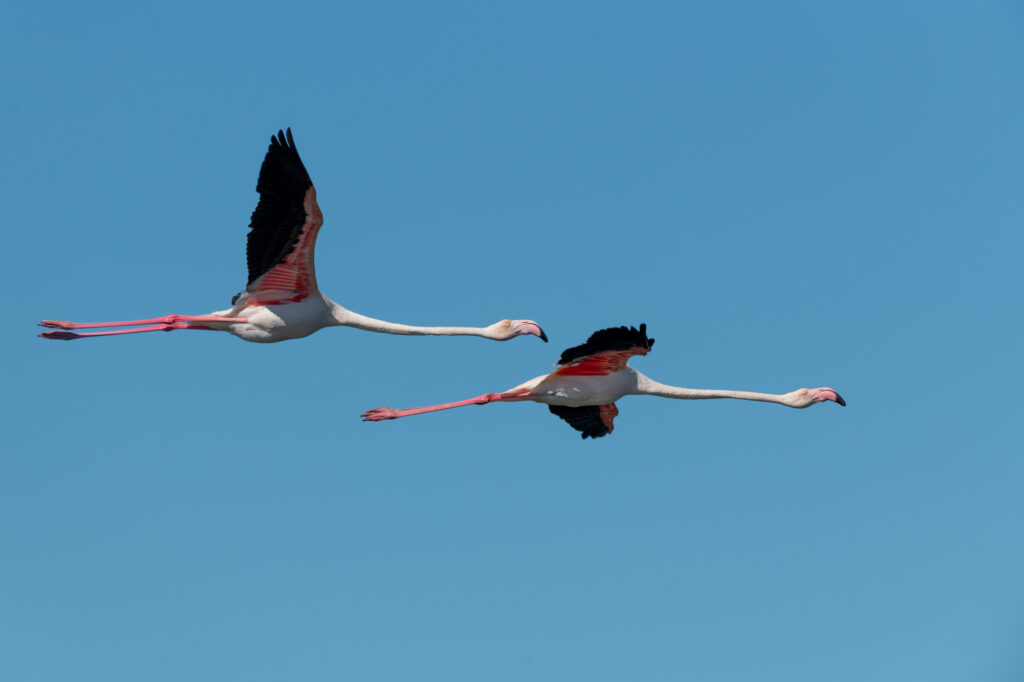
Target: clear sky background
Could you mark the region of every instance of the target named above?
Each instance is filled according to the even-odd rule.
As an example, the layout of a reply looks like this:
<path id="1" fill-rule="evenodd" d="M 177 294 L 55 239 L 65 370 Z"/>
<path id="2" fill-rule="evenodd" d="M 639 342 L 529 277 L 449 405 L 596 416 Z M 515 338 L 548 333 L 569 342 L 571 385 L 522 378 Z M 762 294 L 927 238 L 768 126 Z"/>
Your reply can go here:
<path id="1" fill-rule="evenodd" d="M 1024 221 L 1024 10 L 1017 2 L 456 3 L 57 3 L 7 6 L 0 32 L 3 147 L 0 170 L 6 245 L 0 520 L 0 679 L 28 681 L 301 680 L 547 680 L 1010 681 L 1024 676 L 1024 450 L 1021 446 L 1021 226 Z M 36 339 L 38 319 L 109 320 L 221 310 L 245 283 L 244 244 L 257 173 L 272 132 L 291 125 L 326 215 L 316 255 L 323 292 L 362 314 L 413 324 L 486 325 L 505 317 L 537 319 L 552 339 L 405 338 L 341 329 L 266 347 L 221 334 L 181 332 L 59 343 Z M 507 388 L 539 374 L 597 328 L 646 322 L 658 345 L 633 366 L 665 384 L 778 392 L 830 384 L 849 401 L 798 411 L 759 403 L 623 398 L 613 435 L 587 442 L 539 404 L 489 405 L 376 424 L 358 421 L 364 409 L 434 404 Z"/>

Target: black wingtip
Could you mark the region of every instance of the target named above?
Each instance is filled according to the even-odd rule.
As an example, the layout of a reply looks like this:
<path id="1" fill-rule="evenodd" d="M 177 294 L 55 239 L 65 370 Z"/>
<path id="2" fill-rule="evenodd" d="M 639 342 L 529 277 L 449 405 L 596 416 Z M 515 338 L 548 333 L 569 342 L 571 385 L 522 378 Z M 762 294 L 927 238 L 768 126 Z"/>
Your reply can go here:
<path id="1" fill-rule="evenodd" d="M 647 349 L 650 350 L 652 349 L 655 341 L 655 339 L 647 337 L 646 327 L 646 323 L 641 323 L 639 330 L 641 335 L 646 339 L 647 345 Z"/>
<path id="2" fill-rule="evenodd" d="M 271 147 L 279 146 L 285 149 L 295 149 L 295 145 L 291 129 L 288 128 L 283 130 L 281 128 L 276 135 L 272 135 L 271 142 Z"/>
<path id="3" fill-rule="evenodd" d="M 556 364 L 564 365 L 582 357 L 605 351 L 613 351 L 628 350 L 635 347 L 640 347 L 648 351 L 652 348 L 654 340 L 647 337 L 646 324 L 642 322 L 639 328 L 625 326 L 602 329 L 592 333 L 585 343 L 565 350 Z"/>

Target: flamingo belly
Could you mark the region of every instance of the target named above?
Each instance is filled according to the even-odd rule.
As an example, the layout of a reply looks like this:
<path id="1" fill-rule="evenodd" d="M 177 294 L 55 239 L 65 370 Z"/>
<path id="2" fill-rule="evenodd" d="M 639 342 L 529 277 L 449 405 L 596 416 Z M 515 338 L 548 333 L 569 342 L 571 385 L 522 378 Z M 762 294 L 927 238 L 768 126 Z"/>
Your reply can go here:
<path id="1" fill-rule="evenodd" d="M 585 376 L 573 375 L 567 376 L 552 374 L 539 383 L 532 391 L 536 396 L 535 400 L 551 405 L 557 405 L 571 407 L 580 407 L 590 405 L 604 405 L 613 403 L 622 397 L 634 391 L 636 387 L 636 378 L 632 371 L 620 371 L 600 376 Z"/>
<path id="2" fill-rule="evenodd" d="M 305 337 L 332 323 L 328 308 L 322 297 L 317 295 L 308 297 L 298 302 L 276 305 L 245 307 L 240 314 L 248 319 L 248 323 L 232 323 L 227 325 L 226 331 L 244 340 L 259 343 L 271 343 Z"/>

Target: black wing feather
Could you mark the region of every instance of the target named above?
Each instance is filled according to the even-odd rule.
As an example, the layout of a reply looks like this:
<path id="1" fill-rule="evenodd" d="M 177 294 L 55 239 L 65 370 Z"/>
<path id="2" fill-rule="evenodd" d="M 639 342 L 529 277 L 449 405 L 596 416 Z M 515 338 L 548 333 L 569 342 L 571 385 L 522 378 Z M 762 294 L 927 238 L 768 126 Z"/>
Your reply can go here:
<path id="1" fill-rule="evenodd" d="M 653 347 L 654 339 L 646 336 L 646 324 L 642 323 L 639 328 L 622 326 L 600 330 L 592 334 L 585 343 L 565 350 L 562 354 L 557 364 L 564 365 L 581 358 L 605 351 L 616 351 L 627 350 L 634 347 L 642 347 L 649 350 Z"/>
<path id="2" fill-rule="evenodd" d="M 550 412 L 565 421 L 573 428 L 581 432 L 583 440 L 588 437 L 597 438 L 607 435 L 610 431 L 601 418 L 601 407 L 596 405 L 580 407 L 573 407 L 548 405 Z"/>
<path id="3" fill-rule="evenodd" d="M 307 218 L 303 204 L 305 196 L 312 183 L 298 153 L 289 127 L 286 133 L 282 131 L 273 137 L 261 168 L 256 189 L 260 196 L 258 204 L 252 215 L 247 244 L 248 285 L 274 267 L 282 263 L 294 249 L 300 238 Z"/>

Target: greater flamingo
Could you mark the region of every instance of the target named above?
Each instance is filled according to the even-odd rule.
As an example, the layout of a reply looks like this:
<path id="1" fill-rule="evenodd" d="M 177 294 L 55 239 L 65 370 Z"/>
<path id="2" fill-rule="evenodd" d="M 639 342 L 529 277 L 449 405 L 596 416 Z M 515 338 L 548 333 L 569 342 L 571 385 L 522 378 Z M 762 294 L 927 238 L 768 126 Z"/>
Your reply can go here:
<path id="1" fill-rule="evenodd" d="M 273 136 L 260 170 L 257 187 L 260 199 L 251 219 L 247 243 L 248 282 L 245 291 L 232 298 L 232 308 L 203 315 L 171 315 L 149 319 L 96 323 L 43 320 L 39 326 L 62 329 L 39 334 L 46 339 L 71 340 L 89 337 L 184 329 L 226 331 L 246 341 L 268 343 L 304 337 L 324 327 L 345 326 L 371 331 L 405 335 L 469 335 L 502 341 L 529 333 L 547 341 L 545 333 L 535 321 L 504 319 L 486 327 L 426 327 L 392 323 L 367 317 L 346 309 L 319 292 L 314 271 L 314 250 L 316 238 L 323 219 L 316 200 L 316 191 L 296 149 L 292 134 L 289 130 Z M 84 333 L 66 332 L 71 329 L 140 326 L 133 329 Z"/>
<path id="2" fill-rule="evenodd" d="M 669 386 L 653 381 L 626 364 L 630 356 L 647 354 L 655 342 L 647 337 L 645 323 L 638 330 L 634 327 L 620 327 L 601 330 L 591 335 L 586 343 L 564 350 L 558 362 L 558 369 L 501 393 L 488 393 L 471 399 L 424 407 L 404 409 L 380 408 L 362 413 L 363 421 L 378 421 L 470 405 L 481 405 L 493 402 L 531 401 L 548 404 L 550 412 L 561 418 L 587 438 L 602 437 L 614 431 L 613 418 L 619 414 L 614 402 L 625 395 L 648 395 L 680 399 L 700 399 L 727 398 L 771 402 L 795 408 L 805 408 L 818 402 L 833 401 L 842 406 L 846 404 L 842 397 L 831 388 L 800 389 L 781 395 L 742 391 L 694 389 Z"/>

